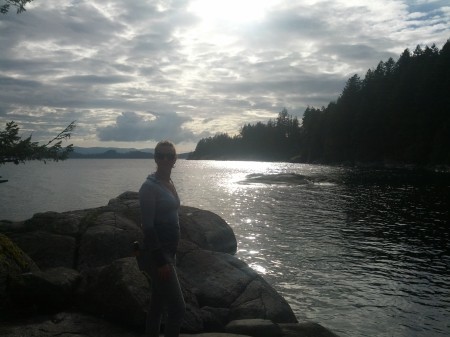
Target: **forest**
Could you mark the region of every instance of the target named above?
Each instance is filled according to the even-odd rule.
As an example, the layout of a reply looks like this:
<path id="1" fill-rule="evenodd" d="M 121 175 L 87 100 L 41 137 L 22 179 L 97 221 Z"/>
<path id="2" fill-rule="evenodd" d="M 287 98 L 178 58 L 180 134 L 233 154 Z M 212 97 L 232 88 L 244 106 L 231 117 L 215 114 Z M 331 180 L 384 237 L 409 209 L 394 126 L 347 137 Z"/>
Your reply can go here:
<path id="1" fill-rule="evenodd" d="M 307 107 L 300 122 L 283 109 L 275 120 L 270 120 L 266 123 L 247 124 L 241 127 L 240 132 L 235 136 L 219 133 L 212 137 L 201 139 L 188 159 L 252 160 L 273 161 L 290 161 L 308 163 L 341 164 L 413 165 L 418 167 L 442 165 L 450 166 L 450 40 L 439 50 L 435 45 L 423 47 L 417 46 L 413 53 L 407 48 L 395 62 L 391 57 L 386 61 L 380 61 L 376 67 L 368 70 L 364 78 L 354 75 L 348 79 L 340 96 L 326 107 Z"/>

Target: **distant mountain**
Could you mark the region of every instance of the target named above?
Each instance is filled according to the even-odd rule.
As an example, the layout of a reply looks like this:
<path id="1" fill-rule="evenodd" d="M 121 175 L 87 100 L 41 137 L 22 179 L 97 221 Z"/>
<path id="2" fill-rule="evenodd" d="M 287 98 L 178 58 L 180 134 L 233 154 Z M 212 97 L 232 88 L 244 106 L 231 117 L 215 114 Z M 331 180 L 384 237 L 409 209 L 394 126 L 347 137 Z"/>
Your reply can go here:
<path id="1" fill-rule="evenodd" d="M 89 155 L 94 154 L 102 154 L 108 151 L 114 151 L 118 153 L 125 153 L 138 151 L 140 152 L 153 153 L 153 149 L 145 149 L 127 148 L 105 147 L 78 147 L 74 146 L 74 152 L 78 153 L 79 154 L 85 154 Z"/>
<path id="2" fill-rule="evenodd" d="M 150 159 L 154 158 L 153 151 L 152 149 L 146 149 L 124 148 L 102 147 L 92 147 L 88 148 L 80 147 L 74 147 L 74 151 L 70 153 L 68 158 L 79 159 L 145 159 Z M 189 155 L 189 153 L 182 153 L 178 154 L 178 158 L 182 159 L 186 159 Z"/>

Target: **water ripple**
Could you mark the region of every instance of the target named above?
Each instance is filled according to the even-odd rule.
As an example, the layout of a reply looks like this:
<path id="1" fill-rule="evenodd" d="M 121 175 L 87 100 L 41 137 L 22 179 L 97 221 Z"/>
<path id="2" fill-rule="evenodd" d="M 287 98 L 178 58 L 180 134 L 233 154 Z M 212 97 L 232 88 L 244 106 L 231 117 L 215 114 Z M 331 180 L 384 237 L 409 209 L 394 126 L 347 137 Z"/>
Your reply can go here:
<path id="1" fill-rule="evenodd" d="M 351 169 L 327 166 L 278 163 L 201 161 L 180 161 L 175 166 L 173 177 L 183 204 L 209 210 L 220 215 L 232 226 L 238 241 L 238 256 L 263 275 L 286 299 L 300 321 L 310 320 L 318 322 L 343 336 L 353 337 L 368 336 L 386 337 L 395 336 L 450 336 L 450 252 L 449 248 L 450 236 L 450 177 L 446 175 L 398 170 Z M 57 211 L 99 206 L 126 190 L 137 190 L 146 175 L 154 169 L 153 163 L 141 160 L 98 161 L 70 160 L 57 165 L 21 165 L 1 174 L 10 178 L 10 182 L 2 186 L 5 192 L 0 200 L 0 214 L 28 217 L 38 211 L 47 211 L 50 204 Z M 299 178 L 302 184 L 272 184 L 265 182 L 240 184 L 248 175 L 268 177 L 272 175 Z M 23 187 L 30 187 L 32 193 Z"/>

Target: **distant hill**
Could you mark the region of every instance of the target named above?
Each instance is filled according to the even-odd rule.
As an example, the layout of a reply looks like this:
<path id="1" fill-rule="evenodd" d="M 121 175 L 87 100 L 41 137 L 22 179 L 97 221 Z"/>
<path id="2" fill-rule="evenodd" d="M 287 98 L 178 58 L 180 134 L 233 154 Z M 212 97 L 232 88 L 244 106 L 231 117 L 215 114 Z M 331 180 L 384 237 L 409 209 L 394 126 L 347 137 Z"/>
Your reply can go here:
<path id="1" fill-rule="evenodd" d="M 74 151 L 70 153 L 68 158 L 79 159 L 150 159 L 154 158 L 153 151 L 152 149 L 119 148 L 109 147 L 74 147 Z M 184 159 L 188 157 L 189 153 L 182 153 L 178 154 L 178 158 Z"/>
<path id="2" fill-rule="evenodd" d="M 140 152 L 153 153 L 153 149 L 144 149 L 128 148 L 106 147 L 80 147 L 74 146 L 74 152 L 85 155 L 96 154 L 100 154 L 104 153 L 108 151 L 114 151 L 118 153 L 126 153 L 138 151 Z"/>

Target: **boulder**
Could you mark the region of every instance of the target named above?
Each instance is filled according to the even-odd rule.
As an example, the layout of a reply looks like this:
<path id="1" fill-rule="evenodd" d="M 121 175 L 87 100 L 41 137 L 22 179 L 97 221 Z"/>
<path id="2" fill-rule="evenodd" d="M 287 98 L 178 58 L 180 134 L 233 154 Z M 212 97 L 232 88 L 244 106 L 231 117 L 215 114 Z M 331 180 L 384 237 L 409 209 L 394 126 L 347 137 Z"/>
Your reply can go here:
<path id="1" fill-rule="evenodd" d="M 16 311 L 25 310 L 28 308 L 42 312 L 55 312 L 59 310 L 70 308 L 74 301 L 75 290 L 78 284 L 81 279 L 81 275 L 75 270 L 62 267 L 58 267 L 41 271 L 37 271 L 24 273 L 11 277 L 8 287 L 11 304 L 15 307 Z"/>
<path id="2" fill-rule="evenodd" d="M 72 314 L 62 313 L 58 320 L 65 322 L 62 326 L 70 326 L 70 333 L 82 335 L 87 331 L 77 325 L 91 324 L 91 315 L 105 318 L 114 323 L 143 330 L 147 308 L 151 297 L 150 280 L 138 268 L 132 249 L 132 243 L 143 239 L 140 223 L 140 212 L 137 192 L 126 192 L 113 199 L 105 207 L 60 213 L 50 212 L 37 214 L 27 221 L 15 223 L 0 221 L 2 249 L 0 253 L 5 251 L 4 246 L 13 247 L 17 253 L 9 270 L 0 259 L 0 292 L 11 302 L 32 304 L 36 314 L 55 311 L 73 310 Z M 277 324 L 298 323 L 287 302 L 259 275 L 244 262 L 232 255 L 236 252 L 236 239 L 230 226 L 216 214 L 183 205 L 180 210 L 181 239 L 177 255 L 177 268 L 187 308 L 182 330 L 189 333 L 224 332 L 231 320 L 263 320 L 272 322 L 271 329 Z M 255 337 L 264 328 L 255 321 L 247 334 Z M 59 329 L 47 321 L 45 330 Z M 15 327 L 12 336 L 24 330 Z"/>
<path id="3" fill-rule="evenodd" d="M 130 256 L 132 252 L 132 243 L 137 240 L 142 240 L 143 235 L 136 223 L 119 213 L 111 211 L 99 212 L 95 215 L 91 215 L 90 220 L 85 231 L 80 235 L 77 264 L 78 269 L 81 271 L 96 267 L 107 265 L 118 259 Z"/>
<path id="4" fill-rule="evenodd" d="M 198 209 L 193 207 L 183 206 L 180 213 L 181 237 L 186 240 L 194 243 L 203 249 L 232 254 L 235 254 L 237 250 L 237 242 L 232 229 L 223 219 L 214 213 Z"/>
<path id="5" fill-rule="evenodd" d="M 33 272 L 38 272 L 39 269 L 35 263 L 17 245 L 5 235 L 0 233 L 0 314 L 4 314 L 11 304 L 9 300 L 9 290 L 8 292 L 9 284 L 11 279 L 19 276 L 24 273 Z"/>
<path id="6" fill-rule="evenodd" d="M 203 249 L 227 253 L 231 254 L 235 254 L 237 250 L 237 243 L 236 238 L 232 229 L 221 217 L 214 213 L 196 208 L 187 206 L 181 206 L 179 210 L 181 238 L 196 244 Z M 136 224 L 140 225 L 140 213 L 139 196 L 137 192 L 132 192 L 128 191 L 109 201 L 108 208 L 115 212 L 119 211 Z"/>
<path id="7" fill-rule="evenodd" d="M 8 234 L 8 236 L 42 269 L 58 267 L 74 268 L 77 244 L 76 239 L 71 236 L 50 233 L 39 229 L 27 232 Z"/>
<path id="8" fill-rule="evenodd" d="M 78 302 L 79 306 L 83 311 L 107 318 L 113 321 L 120 322 L 137 327 L 142 327 L 145 321 L 146 311 L 150 298 L 151 294 L 148 280 L 138 268 L 134 257 L 129 257 L 116 260 L 110 264 L 102 267 L 88 269 L 82 273 L 82 281 L 78 289 Z"/>
<path id="9" fill-rule="evenodd" d="M 19 321 L 15 321 L 0 323 L 0 335 L 3 337 L 44 337 L 53 336 L 76 337 L 136 337 L 141 335 L 132 330 L 127 327 L 123 327 L 103 318 L 77 312 L 61 312 L 53 315 L 39 315 L 31 318 L 23 319 Z"/>
<path id="10" fill-rule="evenodd" d="M 271 319 L 277 322 L 296 322 L 296 318 L 287 302 L 258 274 L 245 263 L 233 256 L 225 253 L 208 251 L 200 249 L 194 245 L 183 240 L 180 245 L 177 266 L 180 271 L 190 283 L 190 288 L 196 295 L 200 307 L 227 308 L 229 319 L 242 318 L 264 318 Z"/>
<path id="11" fill-rule="evenodd" d="M 229 320 L 229 309 L 225 308 L 221 308 L 205 306 L 201 308 L 203 325 L 203 331 L 222 331 L 226 325 Z"/>
<path id="12" fill-rule="evenodd" d="M 225 330 L 226 332 L 230 333 L 247 335 L 255 337 L 281 337 L 283 333 L 280 327 L 276 324 L 269 320 L 263 319 L 243 319 L 241 320 L 236 320 L 232 321 L 226 325 Z"/>
<path id="13" fill-rule="evenodd" d="M 144 337 L 143 334 L 123 326 L 115 324 L 109 320 L 99 317 L 77 312 L 62 312 L 52 315 L 42 315 L 18 321 L 4 322 L 0 324 L 0 335 L 3 337 L 21 337 L 25 336 L 30 337 L 65 336 L 88 337 L 93 336 L 94 331 L 96 337 Z M 283 334 L 282 337 L 339 337 L 317 323 L 306 322 L 295 324 L 278 324 Z M 246 330 L 250 335 L 246 335 L 228 332 L 216 332 L 193 334 L 180 334 L 180 337 L 237 337 L 254 336 L 256 333 L 250 330 Z"/>
<path id="14" fill-rule="evenodd" d="M 80 229 L 80 223 L 83 218 L 84 212 L 69 212 L 65 213 L 49 212 L 39 213 L 35 214 L 32 218 L 24 222 L 24 226 L 28 231 L 32 231 L 41 230 L 50 233 L 75 237 L 78 233 Z"/>
<path id="15" fill-rule="evenodd" d="M 340 337 L 328 329 L 317 323 L 313 322 L 302 322 L 297 324 L 288 323 L 278 324 L 281 329 L 284 337 Z"/>
<path id="16" fill-rule="evenodd" d="M 271 320 L 278 323 L 283 323 L 296 322 L 296 319 L 285 299 L 278 294 L 263 278 L 258 275 L 250 282 L 246 288 L 233 303 L 230 308 L 230 319 L 255 318 L 263 318 Z"/>

